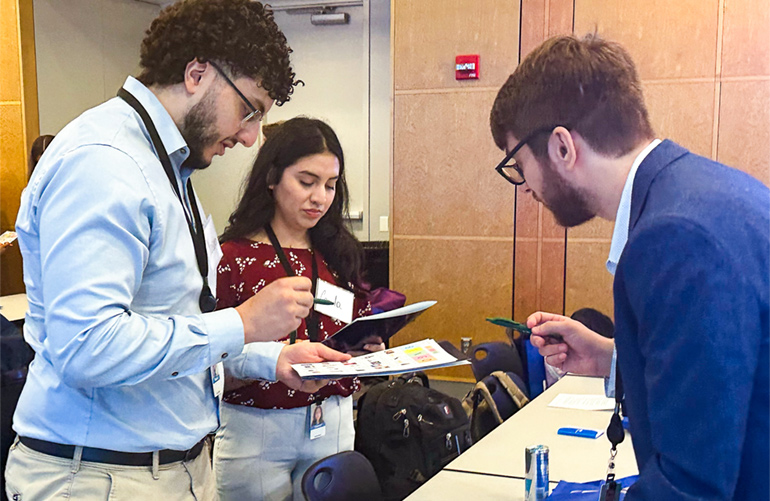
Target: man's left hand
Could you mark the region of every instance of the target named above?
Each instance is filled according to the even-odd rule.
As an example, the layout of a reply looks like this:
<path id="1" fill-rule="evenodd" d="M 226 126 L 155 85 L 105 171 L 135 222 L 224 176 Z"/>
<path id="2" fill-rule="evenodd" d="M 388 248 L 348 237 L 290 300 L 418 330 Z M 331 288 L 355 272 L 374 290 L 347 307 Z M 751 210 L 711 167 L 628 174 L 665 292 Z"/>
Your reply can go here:
<path id="1" fill-rule="evenodd" d="M 290 388 L 309 393 L 314 393 L 327 384 L 329 380 L 303 380 L 290 365 L 300 363 L 314 363 L 327 361 L 344 362 L 352 357 L 348 354 L 342 353 L 316 342 L 302 342 L 284 346 L 278 358 L 276 369 L 276 378 Z"/>

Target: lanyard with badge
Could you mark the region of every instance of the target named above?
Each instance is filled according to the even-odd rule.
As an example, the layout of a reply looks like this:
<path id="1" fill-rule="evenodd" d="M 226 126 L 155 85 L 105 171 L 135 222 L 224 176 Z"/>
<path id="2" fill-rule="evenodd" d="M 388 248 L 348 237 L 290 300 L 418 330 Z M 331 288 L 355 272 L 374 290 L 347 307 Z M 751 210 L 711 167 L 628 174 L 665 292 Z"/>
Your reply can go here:
<path id="1" fill-rule="evenodd" d="M 322 401 L 316 401 L 309 406 L 306 419 L 310 439 L 313 440 L 325 436 L 325 423 L 323 418 L 324 410 Z M 296 276 L 274 232 L 269 224 L 265 226 L 265 231 L 288 277 Z M 312 309 L 306 321 L 309 340 L 314 342 L 318 341 L 318 333 L 319 321 L 316 312 Z M 316 283 L 318 280 L 318 273 L 316 253 L 311 248 L 311 264 L 312 284 L 311 292 L 315 298 Z M 296 340 L 296 330 L 291 333 L 290 342 L 293 344 Z"/>
<path id="2" fill-rule="evenodd" d="M 617 446 L 625 439 L 625 432 L 620 415 L 623 397 L 623 388 L 621 376 L 619 369 L 619 364 L 616 359 L 615 370 L 615 404 L 614 411 L 607 429 L 607 437 L 611 443 L 610 458 L 608 464 L 607 477 L 605 482 L 602 486 L 600 497 L 600 501 L 616 501 L 620 499 L 621 490 L 622 486 L 615 481 L 615 460 L 617 453 Z"/>
<path id="3" fill-rule="evenodd" d="M 125 88 L 120 88 L 117 95 L 133 108 L 140 116 L 150 136 L 152 144 L 174 191 L 182 206 L 193 243 L 198 267 L 203 280 L 203 284 L 199 299 L 199 307 L 204 314 L 215 310 L 217 301 L 210 288 L 208 277 L 208 257 L 203 226 L 191 180 L 188 177 L 187 190 L 193 221 L 191 221 L 185 202 L 180 192 L 170 159 L 151 118 L 141 103 L 129 92 Z M 214 393 L 217 398 L 221 396 L 224 385 L 222 362 L 211 367 L 211 374 Z"/>

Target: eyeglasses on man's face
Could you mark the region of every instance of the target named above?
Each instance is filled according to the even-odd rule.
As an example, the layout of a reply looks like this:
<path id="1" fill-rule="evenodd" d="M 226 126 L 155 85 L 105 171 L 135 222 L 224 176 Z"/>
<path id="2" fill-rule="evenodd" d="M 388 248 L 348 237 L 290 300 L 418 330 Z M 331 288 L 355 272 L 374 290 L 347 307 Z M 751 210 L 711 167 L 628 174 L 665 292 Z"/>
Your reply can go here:
<path id="1" fill-rule="evenodd" d="M 245 96 L 235 85 L 232 81 L 217 64 L 212 61 L 208 61 L 235 91 L 245 104 L 250 111 L 241 121 L 240 126 L 242 128 L 246 128 L 256 123 L 262 122 L 263 114 L 262 110 L 256 109 Z"/>
<path id="2" fill-rule="evenodd" d="M 536 129 L 522 139 L 505 157 L 496 167 L 495 170 L 510 183 L 516 185 L 521 185 L 525 183 L 524 175 L 521 168 L 513 157 L 521 148 L 536 136 L 543 133 L 553 131 L 558 125 L 547 126 Z"/>

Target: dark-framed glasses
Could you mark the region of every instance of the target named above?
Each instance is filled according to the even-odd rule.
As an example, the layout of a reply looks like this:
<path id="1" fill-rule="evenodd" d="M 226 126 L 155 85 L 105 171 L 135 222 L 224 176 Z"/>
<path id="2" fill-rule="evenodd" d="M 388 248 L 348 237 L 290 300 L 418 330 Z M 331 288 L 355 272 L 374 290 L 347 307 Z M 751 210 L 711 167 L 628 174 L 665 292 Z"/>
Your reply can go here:
<path id="1" fill-rule="evenodd" d="M 510 183 L 516 185 L 521 185 L 525 183 L 525 179 L 521 168 L 513 157 L 521 148 L 539 134 L 552 131 L 560 125 L 550 125 L 552 126 L 543 127 L 536 129 L 522 139 L 505 157 L 495 168 L 498 173 Z"/>
<path id="2" fill-rule="evenodd" d="M 241 121 L 240 126 L 242 128 L 246 128 L 251 125 L 262 121 L 263 117 L 263 113 L 262 110 L 255 108 L 249 100 L 245 96 L 235 85 L 232 81 L 217 64 L 212 61 L 208 61 L 235 91 L 245 104 L 250 111 Z"/>

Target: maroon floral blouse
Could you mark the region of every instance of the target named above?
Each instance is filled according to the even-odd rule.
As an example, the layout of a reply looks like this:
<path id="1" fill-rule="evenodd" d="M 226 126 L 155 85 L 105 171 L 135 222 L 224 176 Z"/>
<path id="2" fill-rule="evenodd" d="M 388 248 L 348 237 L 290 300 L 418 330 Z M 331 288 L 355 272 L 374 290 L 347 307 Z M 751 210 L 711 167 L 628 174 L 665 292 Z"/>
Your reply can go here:
<path id="1" fill-rule="evenodd" d="M 217 289 L 218 309 L 238 306 L 273 281 L 286 276 L 284 268 L 271 244 L 256 242 L 246 239 L 236 239 L 222 244 L 223 256 L 218 267 Z M 284 409 L 302 407 L 334 395 L 349 396 L 360 388 L 358 378 L 347 378 L 333 381 L 314 394 L 293 390 L 280 382 L 258 381 L 230 389 L 226 385 L 223 400 L 229 403 L 267 409 Z M 295 274 L 312 279 L 312 251 L 308 249 L 284 248 L 285 253 Z M 343 322 L 317 312 L 319 341 L 326 339 L 344 326 Z M 330 283 L 338 284 L 338 277 L 330 271 L 322 255 L 318 253 L 318 277 Z M 354 318 L 371 314 L 371 306 L 367 300 L 356 298 Z M 297 331 L 297 339 L 308 339 L 308 332 L 304 319 Z"/>

